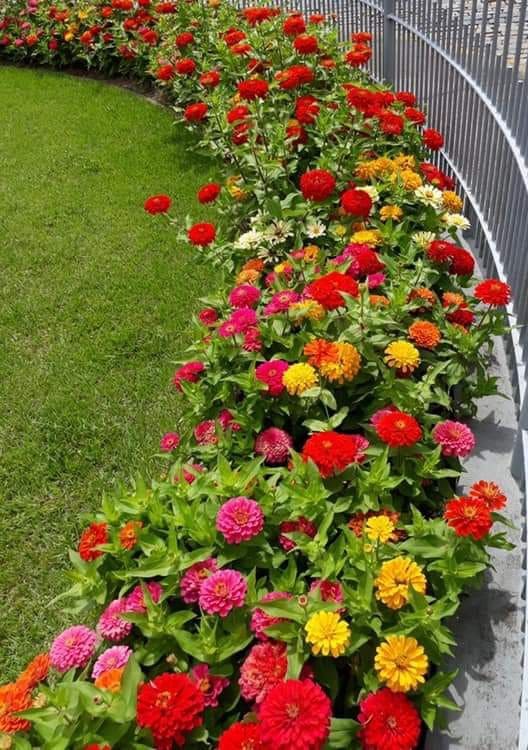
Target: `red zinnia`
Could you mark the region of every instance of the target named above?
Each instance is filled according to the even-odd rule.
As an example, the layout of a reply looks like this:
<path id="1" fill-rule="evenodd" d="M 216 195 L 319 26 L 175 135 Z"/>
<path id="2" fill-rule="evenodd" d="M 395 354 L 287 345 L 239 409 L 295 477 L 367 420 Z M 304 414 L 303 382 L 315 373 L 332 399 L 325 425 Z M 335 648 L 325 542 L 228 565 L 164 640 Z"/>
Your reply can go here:
<path id="1" fill-rule="evenodd" d="M 157 69 L 156 73 L 156 77 L 158 80 L 167 81 L 173 77 L 174 73 L 174 66 L 170 64 L 165 65 L 161 66 Z"/>
<path id="2" fill-rule="evenodd" d="M 441 148 L 444 143 L 443 135 L 433 128 L 423 130 L 423 141 L 424 145 L 432 150 L 437 150 Z"/>
<path id="3" fill-rule="evenodd" d="M 303 85 L 311 83 L 314 79 L 314 74 L 312 69 L 308 66 L 301 64 L 297 65 L 294 65 L 282 71 L 277 72 L 275 75 L 276 80 L 278 80 L 280 88 L 287 90 L 294 89 Z"/>
<path id="4" fill-rule="evenodd" d="M 421 111 L 415 108 L 411 107 L 406 107 L 404 111 L 405 116 L 412 122 L 420 125 L 425 123 L 426 118 L 425 114 Z"/>
<path id="5" fill-rule="evenodd" d="M 228 123 L 231 124 L 245 120 L 250 114 L 249 108 L 245 105 L 238 105 L 227 112 L 226 117 Z"/>
<path id="6" fill-rule="evenodd" d="M 486 504 L 490 511 L 497 511 L 503 509 L 507 502 L 507 497 L 496 483 L 482 480 L 473 484 L 470 489 L 470 496 L 473 498 L 477 498 L 483 500 Z"/>
<path id="7" fill-rule="evenodd" d="M 85 561 L 93 561 L 105 553 L 97 548 L 101 545 L 108 543 L 108 526 L 105 522 L 97 523 L 93 522 L 83 531 L 80 539 L 78 549 L 80 557 Z"/>
<path id="8" fill-rule="evenodd" d="M 268 83 L 263 79 L 256 78 L 240 82 L 237 86 L 238 92 L 242 98 L 248 101 L 251 101 L 259 98 L 262 99 L 266 97 L 268 93 L 269 87 Z"/>
<path id="9" fill-rule="evenodd" d="M 184 32 L 178 35 L 177 34 L 175 41 L 175 45 L 180 49 L 182 49 L 194 42 L 194 35 L 190 32 Z"/>
<path id="10" fill-rule="evenodd" d="M 421 733 L 421 723 L 419 713 L 411 701 L 402 693 L 394 693 L 388 688 L 384 688 L 374 693 L 370 694 L 360 702 L 360 712 L 358 718 L 361 728 L 359 736 L 363 750 L 414 750 L 417 746 Z"/>
<path id="11" fill-rule="evenodd" d="M 144 206 L 145 211 L 153 215 L 161 213 L 166 213 L 169 209 L 171 207 L 172 201 L 170 197 L 161 193 L 160 195 L 151 196 L 145 201 Z"/>
<path id="12" fill-rule="evenodd" d="M 310 680 L 287 680 L 271 688 L 260 707 L 259 716 L 261 724 L 261 734 L 263 742 L 276 750 L 321 750 L 329 735 L 332 710 L 331 701 L 319 685 Z"/>
<path id="13" fill-rule="evenodd" d="M 193 245 L 204 246 L 211 244 L 214 240 L 216 236 L 216 230 L 214 224 L 205 222 L 201 223 L 198 223 L 192 226 L 188 231 L 188 239 Z"/>
<path id="14" fill-rule="evenodd" d="M 314 169 L 306 172 L 300 177 L 300 188 L 304 198 L 311 201 L 318 202 L 322 202 L 331 196 L 334 191 L 336 185 L 336 181 L 333 175 L 325 169 Z"/>
<path id="15" fill-rule="evenodd" d="M 343 293 L 353 297 L 357 297 L 359 293 L 358 283 L 354 279 L 347 275 L 337 272 L 332 272 L 312 282 L 306 287 L 305 291 L 307 295 L 318 302 L 327 310 L 333 310 L 345 305 L 346 303 Z"/>
<path id="16" fill-rule="evenodd" d="M 216 183 L 208 183 L 200 188 L 197 195 L 199 202 L 203 204 L 214 202 L 220 193 L 221 191 L 221 186 Z"/>
<path id="17" fill-rule="evenodd" d="M 511 296 L 511 288 L 508 284 L 496 279 L 490 279 L 483 281 L 476 286 L 474 292 L 475 297 L 485 304 L 496 306 L 501 306 L 506 305 L 510 302 Z"/>
<path id="18" fill-rule="evenodd" d="M 343 471 L 350 465 L 362 462 L 365 458 L 365 452 L 369 444 L 365 438 L 359 435 L 337 433 L 333 431 L 315 433 L 310 436 L 305 443 L 301 454 L 304 460 L 312 460 L 316 465 L 322 477 L 326 478 Z"/>
<path id="19" fill-rule="evenodd" d="M 466 537 L 468 536 L 478 541 L 487 535 L 490 530 L 493 523 L 490 510 L 486 502 L 479 497 L 467 497 L 463 496 L 459 498 L 454 498 L 447 502 L 445 507 L 444 518 L 448 525 L 453 528 L 458 536 Z"/>
<path id="20" fill-rule="evenodd" d="M 404 121 L 403 117 L 388 111 L 383 111 L 378 117 L 378 118 L 382 132 L 389 135 L 399 135 L 403 132 L 404 126 Z"/>
<path id="21" fill-rule="evenodd" d="M 341 206 L 346 213 L 349 214 L 360 217 L 365 218 L 369 216 L 372 206 L 372 200 L 366 191 L 359 189 L 352 188 L 345 191 L 341 196 L 340 200 Z"/>
<path id="22" fill-rule="evenodd" d="M 223 732 L 219 739 L 218 750 L 260 750 L 264 747 L 261 742 L 260 725 L 255 723 L 237 722 Z"/>
<path id="23" fill-rule="evenodd" d="M 175 67 L 176 72 L 181 75 L 190 75 L 195 72 L 197 66 L 195 61 L 190 58 L 182 58 L 176 62 Z"/>
<path id="24" fill-rule="evenodd" d="M 305 21 L 301 15 L 292 15 L 284 21 L 283 28 L 284 33 L 288 36 L 296 36 L 305 32 L 306 28 Z"/>
<path id="25" fill-rule="evenodd" d="M 320 111 L 320 107 L 316 98 L 310 95 L 305 95 L 297 98 L 295 105 L 295 117 L 301 124 L 310 124 L 314 123 Z"/>
<path id="26" fill-rule="evenodd" d="M 204 705 L 204 695 L 194 684 L 186 674 L 165 673 L 140 686 L 137 697 L 137 722 L 140 727 L 148 728 L 152 733 L 157 747 L 161 750 L 170 750 L 174 743 L 179 746 L 184 746 L 187 734 L 202 724 Z"/>
<path id="27" fill-rule="evenodd" d="M 197 103 L 190 104 L 185 108 L 184 115 L 185 119 L 189 122 L 195 122 L 203 120 L 207 116 L 208 110 L 208 105 L 202 101 Z"/>
<path id="28" fill-rule="evenodd" d="M 295 50 L 300 54 L 313 54 L 318 52 L 318 41 L 316 37 L 311 35 L 305 34 L 301 34 L 296 37 L 293 44 Z"/>
<path id="29" fill-rule="evenodd" d="M 199 77 L 199 83 L 203 86 L 209 88 L 213 88 L 217 86 L 220 82 L 220 73 L 216 70 L 212 70 L 204 73 Z"/>
<path id="30" fill-rule="evenodd" d="M 377 420 L 376 427 L 376 431 L 379 438 L 388 445 L 392 447 L 412 446 L 421 439 L 422 435 L 421 427 L 415 418 L 409 414 L 401 411 L 387 411 Z"/>

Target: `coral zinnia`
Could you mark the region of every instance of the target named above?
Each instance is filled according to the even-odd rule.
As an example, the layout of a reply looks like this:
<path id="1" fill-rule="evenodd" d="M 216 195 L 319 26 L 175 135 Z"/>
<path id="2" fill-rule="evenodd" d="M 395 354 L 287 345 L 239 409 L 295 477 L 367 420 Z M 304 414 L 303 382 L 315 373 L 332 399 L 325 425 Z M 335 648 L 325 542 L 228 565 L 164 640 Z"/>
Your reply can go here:
<path id="1" fill-rule="evenodd" d="M 242 697 L 246 700 L 261 703 L 271 688 L 284 679 L 287 671 L 287 660 L 285 644 L 281 643 L 266 642 L 257 645 L 252 648 L 241 666 L 239 683 Z"/>
<path id="2" fill-rule="evenodd" d="M 264 457 L 267 464 L 272 465 L 281 465 L 287 462 L 293 446 L 293 441 L 291 436 L 285 431 L 276 427 L 270 427 L 260 432 L 255 441 L 255 453 Z"/>
<path id="3" fill-rule="evenodd" d="M 405 606 L 409 599 L 409 588 L 411 587 L 420 594 L 425 594 L 427 581 L 421 567 L 411 559 L 402 556 L 386 561 L 382 564 L 380 572 L 374 583 L 376 588 L 376 598 L 393 610 L 397 610 Z"/>
<path id="4" fill-rule="evenodd" d="M 81 559 L 85 561 L 93 561 L 104 554 L 104 551 L 99 549 L 100 545 L 105 545 L 108 541 L 108 526 L 105 522 L 97 523 L 94 522 L 82 532 L 78 549 Z"/>
<path id="5" fill-rule="evenodd" d="M 379 677 L 393 692 L 408 692 L 415 689 L 421 684 L 425 682 L 425 676 L 429 667 L 429 661 L 424 649 L 415 638 L 398 635 L 389 635 L 384 642 L 380 644 L 376 650 L 375 667 Z"/>
<path id="6" fill-rule="evenodd" d="M 412 446 L 422 438 L 422 431 L 420 426 L 416 419 L 411 415 L 404 412 L 391 410 L 386 412 L 379 417 L 375 426 L 376 432 L 379 438 L 388 445 L 392 447 Z"/>
<path id="7" fill-rule="evenodd" d="M 489 279 L 479 283 L 475 288 L 474 293 L 475 297 L 486 304 L 494 306 L 501 306 L 506 305 L 510 302 L 511 296 L 511 287 L 507 284 L 497 279 Z"/>
<path id="8" fill-rule="evenodd" d="M 304 392 L 317 385 L 318 379 L 317 373 L 313 367 L 306 363 L 297 363 L 292 365 L 284 372 L 282 380 L 283 384 L 290 395 L 302 395 Z"/>
<path id="9" fill-rule="evenodd" d="M 326 478 L 343 471 L 349 466 L 355 463 L 361 463 L 365 457 L 365 451 L 369 445 L 368 441 L 363 437 L 358 435 L 349 435 L 330 431 L 312 434 L 307 440 L 302 450 L 302 455 L 305 460 L 311 459 L 317 466 L 322 477 Z"/>
<path id="10" fill-rule="evenodd" d="M 462 497 L 458 498 L 454 498 L 447 502 L 445 507 L 444 518 L 449 526 L 453 528 L 458 536 L 468 536 L 478 541 L 485 537 L 490 530 L 493 522 L 490 509 L 482 498 L 476 497 Z"/>
<path id="11" fill-rule="evenodd" d="M 230 726 L 219 738 L 218 750 L 264 750 L 261 741 L 260 725 L 256 723 L 237 722 Z"/>
<path id="12" fill-rule="evenodd" d="M 157 747 L 161 750 L 170 750 L 174 743 L 178 746 L 184 746 L 186 735 L 202 724 L 202 716 L 205 704 L 202 692 L 196 687 L 188 676 L 183 674 L 164 673 L 141 685 L 137 695 L 137 723 L 141 727 L 150 729 Z"/>
<path id="13" fill-rule="evenodd" d="M 312 653 L 315 655 L 331 656 L 335 658 L 344 654 L 350 640 L 350 627 L 340 616 L 337 612 L 319 611 L 312 615 L 308 620 L 305 626 L 306 634 L 306 641 L 312 645 Z"/>
<path id="14" fill-rule="evenodd" d="M 467 425 L 456 421 L 448 420 L 437 424 L 432 431 L 432 436 L 435 443 L 441 446 L 442 451 L 442 455 L 449 457 L 452 456 L 463 458 L 467 457 L 471 453 L 475 446 L 476 441 L 473 433 Z"/>
<path id="15" fill-rule="evenodd" d="M 200 588 L 199 601 L 200 607 L 208 614 L 217 614 L 221 617 L 226 617 L 233 608 L 238 607 L 243 607 L 247 591 L 247 582 L 243 575 L 236 570 L 228 569 L 223 569 L 214 573 L 205 580 Z"/>
<path id="16" fill-rule="evenodd" d="M 410 325 L 408 330 L 409 336 L 419 347 L 430 349 L 435 349 L 438 345 L 441 339 L 441 334 L 437 326 L 433 323 L 428 321 L 419 320 Z"/>
<path id="17" fill-rule="evenodd" d="M 335 189 L 336 183 L 334 176 L 326 170 L 322 169 L 314 169 L 306 172 L 300 177 L 300 188 L 304 198 L 307 200 L 315 202 L 322 202 L 331 196 Z"/>
<path id="18" fill-rule="evenodd" d="M 332 272 L 312 282 L 306 287 L 305 292 L 308 296 L 315 300 L 327 310 L 333 310 L 346 305 L 346 300 L 343 294 L 356 298 L 359 294 L 359 288 L 357 282 L 349 276 L 338 272 Z"/>
<path id="19" fill-rule="evenodd" d="M 170 197 L 163 194 L 152 196 L 145 200 L 144 207 L 145 211 L 153 215 L 161 213 L 166 213 L 169 209 L 171 207 L 172 201 Z"/>
<path id="20" fill-rule="evenodd" d="M 55 638 L 49 651 L 51 666 L 61 672 L 66 672 L 73 668 L 83 668 L 89 662 L 95 651 L 97 643 L 97 633 L 85 626 L 79 625 L 68 628 Z"/>
<path id="21" fill-rule="evenodd" d="M 198 223 L 192 226 L 188 231 L 188 236 L 189 240 L 193 245 L 200 246 L 205 246 L 211 244 L 214 240 L 216 236 L 216 228 L 212 223 L 205 222 L 201 223 Z"/>
<path id="22" fill-rule="evenodd" d="M 404 374 L 410 374 L 420 365 L 420 354 L 414 345 L 404 340 L 397 340 L 389 344 L 385 350 L 385 361 L 389 367 L 398 369 Z"/>
<path id="23" fill-rule="evenodd" d="M 232 498 L 227 501 L 220 507 L 216 519 L 216 528 L 224 537 L 229 544 L 238 544 L 245 541 L 248 541 L 259 534 L 262 530 L 264 526 L 264 516 L 262 510 L 256 500 L 241 496 Z"/>
<path id="24" fill-rule="evenodd" d="M 363 750 L 415 750 L 419 741 L 421 733 L 421 721 L 418 711 L 412 702 L 402 693 L 396 693 L 387 688 L 382 689 L 370 694 L 360 702 L 360 711 L 358 717 L 361 728 L 359 735 Z"/>
<path id="25" fill-rule="evenodd" d="M 332 707 L 330 700 L 320 686 L 310 680 L 287 680 L 270 689 L 260 708 L 259 715 L 263 742 L 276 750 L 320 750 L 329 736 Z"/>
<path id="26" fill-rule="evenodd" d="M 482 480 L 473 484 L 470 489 L 470 497 L 482 499 L 486 504 L 490 511 L 498 511 L 505 507 L 507 501 L 507 497 L 496 483 Z"/>

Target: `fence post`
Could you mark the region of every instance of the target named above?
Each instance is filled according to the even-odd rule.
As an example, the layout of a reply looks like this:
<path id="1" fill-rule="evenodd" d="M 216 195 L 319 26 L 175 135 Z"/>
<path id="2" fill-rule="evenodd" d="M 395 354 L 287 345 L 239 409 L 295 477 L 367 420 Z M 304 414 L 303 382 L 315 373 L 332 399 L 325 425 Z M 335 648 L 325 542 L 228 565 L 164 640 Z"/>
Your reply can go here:
<path id="1" fill-rule="evenodd" d="M 395 38 L 396 26 L 394 18 L 395 4 L 395 0 L 383 0 L 383 77 L 386 82 L 393 82 L 395 67 Z"/>

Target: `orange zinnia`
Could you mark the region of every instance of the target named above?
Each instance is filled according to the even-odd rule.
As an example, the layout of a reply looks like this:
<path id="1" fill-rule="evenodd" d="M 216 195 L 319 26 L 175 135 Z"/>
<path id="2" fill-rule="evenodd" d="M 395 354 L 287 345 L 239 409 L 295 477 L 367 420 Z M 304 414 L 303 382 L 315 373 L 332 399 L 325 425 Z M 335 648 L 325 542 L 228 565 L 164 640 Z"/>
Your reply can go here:
<path id="1" fill-rule="evenodd" d="M 29 690 L 31 690 L 39 683 L 47 678 L 50 666 L 50 658 L 48 653 L 41 653 L 34 658 L 20 675 L 17 680 L 17 684 Z"/>
<path id="2" fill-rule="evenodd" d="M 125 667 L 110 669 L 100 675 L 95 681 L 95 686 L 101 689 L 114 693 L 118 692 L 121 687 L 121 682 Z"/>
<path id="3" fill-rule="evenodd" d="M 32 725 L 29 721 L 16 715 L 19 712 L 24 711 L 30 708 L 32 703 L 31 694 L 25 686 L 17 683 L 10 683 L 0 687 L 0 731 L 9 734 L 28 730 Z"/>
<path id="4" fill-rule="evenodd" d="M 335 343 L 322 339 L 314 339 L 304 346 L 304 353 L 308 358 L 309 363 L 313 366 L 320 368 L 319 367 L 326 362 L 333 362 L 338 359 L 339 353 Z"/>
<path id="5" fill-rule="evenodd" d="M 419 320 L 413 323 L 408 330 L 410 338 L 420 347 L 428 349 L 435 349 L 438 345 L 441 339 L 441 333 L 437 326 L 433 322 Z"/>
<path id="6" fill-rule="evenodd" d="M 127 550 L 133 549 L 137 543 L 138 539 L 138 533 L 143 525 L 141 521 L 130 520 L 119 530 L 119 540 L 122 547 Z"/>

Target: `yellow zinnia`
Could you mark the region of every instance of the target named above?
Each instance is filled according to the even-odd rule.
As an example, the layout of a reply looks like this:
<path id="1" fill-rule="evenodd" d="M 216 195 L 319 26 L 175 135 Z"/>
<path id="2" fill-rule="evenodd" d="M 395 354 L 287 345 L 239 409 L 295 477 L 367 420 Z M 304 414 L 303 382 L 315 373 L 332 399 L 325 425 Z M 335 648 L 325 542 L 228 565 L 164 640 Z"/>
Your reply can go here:
<path id="1" fill-rule="evenodd" d="M 326 312 L 323 306 L 314 300 L 307 299 L 290 305 L 289 312 L 293 318 L 307 318 L 311 320 L 322 320 L 325 316 Z"/>
<path id="2" fill-rule="evenodd" d="M 409 588 L 411 587 L 420 594 L 425 594 L 427 581 L 421 567 L 410 558 L 401 556 L 383 563 L 379 574 L 374 583 L 376 589 L 376 598 L 392 609 L 396 610 L 402 608 L 409 601 Z"/>
<path id="3" fill-rule="evenodd" d="M 381 244 L 381 235 L 379 230 L 361 230 L 353 233 L 351 237 L 351 243 L 372 245 L 375 246 Z"/>
<path id="4" fill-rule="evenodd" d="M 410 169 L 404 169 L 394 176 L 395 181 L 400 180 L 403 184 L 404 188 L 408 190 L 414 190 L 420 187 L 423 183 L 422 179 L 419 174 Z"/>
<path id="5" fill-rule="evenodd" d="M 424 649 L 415 638 L 395 635 L 391 635 L 376 649 L 375 668 L 379 677 L 392 691 L 405 693 L 415 689 L 421 684 L 425 682 L 425 675 L 428 671 L 429 661 Z"/>
<path id="6" fill-rule="evenodd" d="M 389 344 L 385 350 L 385 362 L 389 367 L 401 370 L 403 374 L 411 373 L 420 365 L 420 355 L 418 349 L 413 345 L 407 341 L 403 340 L 397 340 Z"/>
<path id="7" fill-rule="evenodd" d="M 283 375 L 283 383 L 290 395 L 300 395 L 317 384 L 318 378 L 316 371 L 312 366 L 306 363 L 298 363 L 290 366 Z"/>
<path id="8" fill-rule="evenodd" d="M 442 192 L 443 205 L 447 210 L 455 213 L 460 212 L 463 206 L 463 201 L 454 191 L 446 190 Z"/>
<path id="9" fill-rule="evenodd" d="M 337 357 L 330 359 L 326 359 L 322 361 L 319 368 L 321 373 L 330 380 L 341 384 L 353 380 L 359 372 L 361 364 L 361 358 L 359 353 L 355 346 L 349 343 L 343 342 L 336 342 L 334 345 Z"/>
<path id="10" fill-rule="evenodd" d="M 345 651 L 350 639 L 350 628 L 337 612 L 320 611 L 311 616 L 305 626 L 307 643 L 312 644 L 312 654 L 317 655 L 321 654 L 324 656 L 332 655 L 334 657 L 342 656 Z"/>
<path id="11" fill-rule="evenodd" d="M 369 540 L 373 542 L 380 541 L 378 542 L 386 543 L 390 538 L 395 528 L 393 522 L 386 515 L 370 516 L 365 525 L 365 533 Z"/>
<path id="12" fill-rule="evenodd" d="M 386 205 L 381 208 L 380 213 L 380 218 L 384 221 L 391 219 L 398 220 L 402 218 L 403 214 L 403 210 L 399 206 L 395 205 Z"/>
<path id="13" fill-rule="evenodd" d="M 396 166 L 401 169 L 414 169 L 416 165 L 416 161 L 413 155 L 407 154 L 400 154 L 395 157 L 393 161 Z"/>

